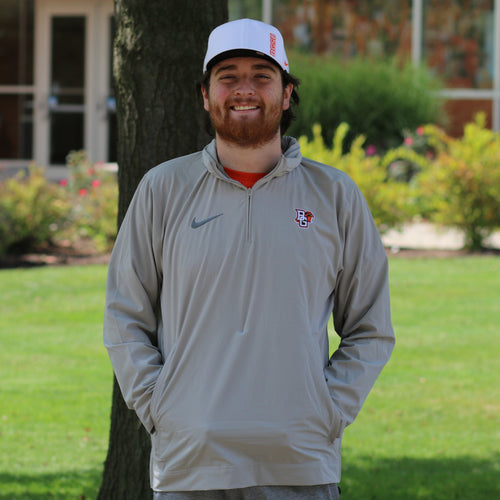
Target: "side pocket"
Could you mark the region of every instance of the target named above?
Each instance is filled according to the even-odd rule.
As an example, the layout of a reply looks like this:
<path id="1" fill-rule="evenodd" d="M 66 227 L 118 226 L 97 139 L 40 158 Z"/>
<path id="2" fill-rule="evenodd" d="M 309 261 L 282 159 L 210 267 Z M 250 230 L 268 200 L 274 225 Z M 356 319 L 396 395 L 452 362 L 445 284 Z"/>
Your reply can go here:
<path id="1" fill-rule="evenodd" d="M 317 343 L 311 338 L 310 342 L 311 350 L 311 359 L 310 366 L 311 380 L 310 391 L 316 394 L 315 399 L 321 411 L 319 412 L 322 416 L 324 428 L 324 439 L 328 439 L 331 444 L 342 436 L 345 424 L 342 414 L 332 398 L 329 390 L 327 374 L 325 372 L 325 368 L 322 364 L 323 355 Z"/>
<path id="2" fill-rule="evenodd" d="M 341 415 L 334 402 L 330 398 L 331 412 L 331 425 L 329 437 L 330 440 L 333 444 L 333 441 L 341 438 L 345 427 L 345 423 Z"/>
<path id="3" fill-rule="evenodd" d="M 341 412 L 331 397 L 330 393 L 328 388 L 326 378 L 325 381 L 325 389 L 328 395 L 328 399 L 330 407 L 329 411 L 331 412 L 331 423 L 330 438 L 331 442 L 342 437 L 346 424 Z"/>
<path id="4" fill-rule="evenodd" d="M 158 421 L 159 411 L 159 403 L 162 399 L 163 394 L 166 389 L 168 381 L 171 375 L 171 368 L 173 365 L 173 358 L 176 352 L 177 345 L 175 345 L 165 360 L 152 393 L 150 403 L 150 415 L 155 427 L 157 428 L 159 423 Z"/>
<path id="5" fill-rule="evenodd" d="M 165 386 L 165 379 L 167 370 L 167 366 L 164 364 L 156 382 L 151 397 L 149 411 L 154 425 L 153 429 L 150 434 L 152 435 L 154 430 L 158 423 L 157 420 L 158 401 L 160 398 L 160 394 L 162 390 Z"/>

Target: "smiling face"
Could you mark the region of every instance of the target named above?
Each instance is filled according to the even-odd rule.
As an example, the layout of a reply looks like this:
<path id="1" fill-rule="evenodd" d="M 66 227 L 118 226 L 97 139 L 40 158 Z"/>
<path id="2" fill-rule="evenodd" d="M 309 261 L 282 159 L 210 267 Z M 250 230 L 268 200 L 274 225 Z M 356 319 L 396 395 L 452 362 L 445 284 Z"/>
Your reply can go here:
<path id="1" fill-rule="evenodd" d="M 280 135 L 280 123 L 283 110 L 288 109 L 293 86 L 289 84 L 284 89 L 280 69 L 274 64 L 264 59 L 255 57 L 235 57 L 221 61 L 212 68 L 210 76 L 210 84 L 208 89 L 202 88 L 204 107 L 208 111 L 218 139 L 243 147 L 258 147 L 271 141 Z"/>

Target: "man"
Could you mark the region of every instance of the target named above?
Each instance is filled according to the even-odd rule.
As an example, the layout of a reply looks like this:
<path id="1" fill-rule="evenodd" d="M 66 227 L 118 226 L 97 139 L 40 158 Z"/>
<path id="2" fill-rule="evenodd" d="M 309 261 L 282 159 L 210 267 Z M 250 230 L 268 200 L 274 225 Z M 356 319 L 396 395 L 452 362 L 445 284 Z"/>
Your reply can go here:
<path id="1" fill-rule="evenodd" d="M 202 99 L 215 131 L 215 140 L 200 152 L 166 162 L 148 172 L 138 188 L 119 233 L 109 267 L 104 333 L 104 340 L 126 403 L 133 408 L 152 437 L 151 482 L 156 499 L 336 499 L 340 477 L 340 447 L 343 428 L 354 420 L 374 382 L 389 357 L 395 342 L 390 317 L 386 254 L 365 201 L 354 183 L 342 172 L 302 157 L 296 140 L 282 136 L 282 124 L 290 121 L 292 101 L 298 101 L 279 30 L 266 24 L 246 19 L 223 24 L 211 33 L 204 65 Z M 329 360 L 327 326 L 332 310 L 340 345 Z"/>

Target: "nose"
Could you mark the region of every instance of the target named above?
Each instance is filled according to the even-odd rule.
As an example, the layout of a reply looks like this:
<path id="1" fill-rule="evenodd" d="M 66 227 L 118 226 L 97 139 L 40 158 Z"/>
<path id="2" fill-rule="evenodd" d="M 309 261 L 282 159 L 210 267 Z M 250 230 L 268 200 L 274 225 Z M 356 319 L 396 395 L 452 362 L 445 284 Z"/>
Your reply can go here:
<path id="1" fill-rule="evenodd" d="M 241 78 L 238 82 L 233 91 L 234 95 L 237 96 L 242 96 L 246 97 L 247 96 L 251 96 L 255 95 L 255 91 L 249 80 L 245 78 Z"/>

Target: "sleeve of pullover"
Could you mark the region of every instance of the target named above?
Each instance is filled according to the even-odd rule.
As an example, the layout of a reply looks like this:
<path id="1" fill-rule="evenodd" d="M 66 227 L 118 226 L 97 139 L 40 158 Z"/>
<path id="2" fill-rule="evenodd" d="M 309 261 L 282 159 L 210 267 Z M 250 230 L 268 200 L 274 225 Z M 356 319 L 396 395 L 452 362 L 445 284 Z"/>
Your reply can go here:
<path id="1" fill-rule="evenodd" d="M 146 177 L 139 185 L 121 227 L 111 256 L 107 281 L 103 337 L 111 362 L 124 398 L 129 408 L 134 409 L 147 430 L 151 433 L 153 424 L 150 413 L 150 402 L 154 387 L 162 367 L 162 357 L 157 344 L 158 314 L 158 305 L 161 286 L 161 262 L 157 248 L 161 232 L 154 214 L 152 190 Z"/>
<path id="2" fill-rule="evenodd" d="M 344 205 L 339 220 L 339 225 L 344 237 L 343 267 L 337 278 L 333 313 L 335 330 L 341 338 L 340 346 L 333 354 L 325 371 L 327 382 L 332 399 L 339 409 L 346 425 L 352 423 L 362 406 L 377 377 L 388 360 L 394 347 L 395 338 L 391 322 L 387 257 L 377 229 L 367 205 L 358 188 L 354 187 L 351 196 L 351 200 Z"/>

